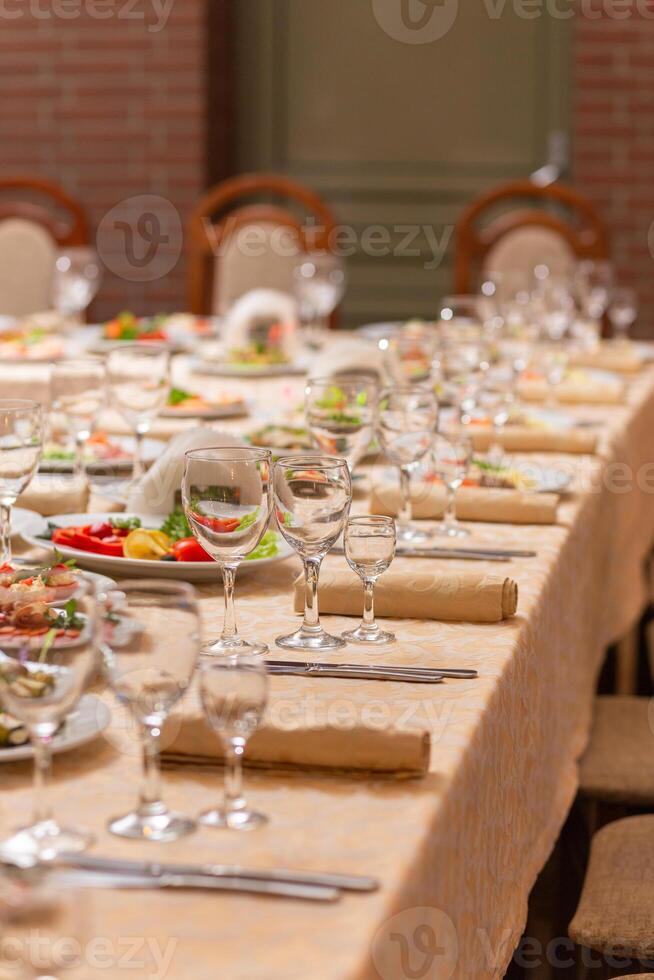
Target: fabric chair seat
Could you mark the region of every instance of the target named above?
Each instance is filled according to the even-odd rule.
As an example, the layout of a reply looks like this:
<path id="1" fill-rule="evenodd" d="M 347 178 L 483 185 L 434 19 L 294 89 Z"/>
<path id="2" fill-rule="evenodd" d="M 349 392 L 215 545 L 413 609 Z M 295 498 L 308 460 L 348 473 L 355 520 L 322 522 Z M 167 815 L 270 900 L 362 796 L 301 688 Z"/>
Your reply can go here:
<path id="1" fill-rule="evenodd" d="M 626 818 L 607 825 L 594 836 L 591 846 L 590 858 L 581 898 L 574 917 L 569 927 L 570 938 L 577 944 L 607 955 L 651 961 L 654 957 L 654 931 L 651 926 L 654 919 L 654 816 L 646 815 Z"/>
<path id="2" fill-rule="evenodd" d="M 582 795 L 608 802 L 632 805 L 654 805 L 654 706 L 650 709 L 650 699 L 642 697 L 608 696 L 596 698 L 593 724 L 589 745 L 579 764 L 580 788 Z"/>

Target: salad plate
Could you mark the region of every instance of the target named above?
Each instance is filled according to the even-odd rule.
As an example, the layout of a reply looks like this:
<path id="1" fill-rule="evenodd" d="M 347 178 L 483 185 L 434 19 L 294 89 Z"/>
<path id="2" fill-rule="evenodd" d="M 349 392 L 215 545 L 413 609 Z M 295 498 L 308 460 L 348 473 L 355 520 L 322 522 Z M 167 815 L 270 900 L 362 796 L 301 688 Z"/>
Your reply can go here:
<path id="1" fill-rule="evenodd" d="M 131 469 L 133 465 L 133 456 L 134 440 L 132 436 L 107 435 L 103 433 L 95 433 L 87 443 L 86 469 L 89 473 Z M 72 447 L 54 442 L 45 443 L 42 459 L 39 466 L 40 472 L 61 473 L 72 473 L 74 468 L 75 454 Z M 157 439 L 145 438 L 142 445 L 143 461 L 147 467 L 158 458 L 162 451 L 162 443 Z"/>
<path id="2" fill-rule="evenodd" d="M 115 578 L 134 576 L 180 579 L 186 581 L 214 581 L 220 572 L 214 560 L 196 560 L 199 545 L 191 535 L 181 508 L 177 508 L 167 516 L 106 513 L 57 515 L 48 519 L 40 518 L 23 537 L 30 544 L 58 552 L 66 559 L 74 558 L 80 567 L 105 574 Z M 254 556 L 242 562 L 239 568 L 239 576 L 286 559 L 294 553 L 278 532 L 268 530 Z"/>
<path id="3" fill-rule="evenodd" d="M 66 752 L 89 742 L 96 738 L 106 730 L 111 720 L 111 714 L 107 705 L 99 698 L 91 693 L 82 696 L 75 711 L 68 716 L 62 728 L 52 739 L 51 748 L 53 753 Z M 33 758 L 33 750 L 31 744 L 25 744 L 0 748 L 0 762 L 17 762 Z"/>
<path id="4" fill-rule="evenodd" d="M 242 416 L 248 414 L 249 406 L 246 400 L 241 396 L 225 394 L 215 400 L 212 400 L 194 392 L 190 392 L 180 388 L 173 388 L 170 393 L 167 406 L 159 413 L 159 417 L 168 418 L 184 418 L 215 419 Z"/>
<path id="5" fill-rule="evenodd" d="M 526 492 L 563 494 L 568 490 L 572 481 L 572 474 L 556 467 L 542 465 L 538 463 L 525 463 L 515 467 L 510 464 L 494 464 L 478 458 L 474 458 L 468 476 L 462 485 L 492 489 L 522 490 Z M 414 470 L 417 481 L 435 482 L 437 479 L 431 470 L 431 463 L 425 462 Z M 382 479 L 390 484 L 397 484 L 397 472 L 390 469 L 383 470 Z"/>
<path id="6" fill-rule="evenodd" d="M 216 325 L 213 318 L 200 318 L 189 315 L 158 315 L 150 317 L 138 317 L 129 312 L 122 312 L 114 319 L 102 324 L 85 327 L 79 336 L 89 352 L 103 354 L 127 344 L 154 343 L 167 348 L 173 353 L 181 353 L 191 351 L 197 345 L 198 341 L 215 335 Z"/>

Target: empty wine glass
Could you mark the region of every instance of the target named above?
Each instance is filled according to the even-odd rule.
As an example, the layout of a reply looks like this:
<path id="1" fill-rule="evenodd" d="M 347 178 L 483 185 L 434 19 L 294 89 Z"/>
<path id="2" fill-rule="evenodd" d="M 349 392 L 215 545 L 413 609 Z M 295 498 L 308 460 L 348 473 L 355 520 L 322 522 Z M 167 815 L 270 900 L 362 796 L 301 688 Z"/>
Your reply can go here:
<path id="1" fill-rule="evenodd" d="M 105 384 L 106 380 L 104 364 L 99 360 L 88 359 L 76 361 L 65 361 L 52 366 L 50 385 L 51 409 L 58 415 L 75 442 L 75 476 L 85 477 L 85 453 L 86 443 L 92 433 L 95 421 L 106 402 Z"/>
<path id="2" fill-rule="evenodd" d="M 622 287 L 612 290 L 608 314 L 613 330 L 614 340 L 624 343 L 628 340 L 630 329 L 637 317 L 638 309 L 637 292 L 631 288 Z"/>
<path id="3" fill-rule="evenodd" d="M 318 580 L 322 560 L 343 531 L 349 513 L 352 496 L 351 477 L 346 461 L 336 457 L 303 455 L 280 457 L 275 463 L 273 473 L 275 511 L 280 530 L 286 540 L 302 559 L 305 573 L 305 607 L 303 625 L 293 634 L 276 638 L 277 645 L 284 648 L 318 650 L 322 651 L 336 649 L 345 645 L 345 641 L 324 631 L 320 624 L 318 606 Z"/>
<path id="4" fill-rule="evenodd" d="M 502 432 L 509 420 L 514 402 L 514 379 L 512 370 L 505 370 L 497 368 L 487 372 L 477 396 L 477 404 L 482 411 L 490 420 L 493 433 L 493 440 L 488 451 L 488 458 L 493 462 L 499 464 L 503 457 Z"/>
<path id="5" fill-rule="evenodd" d="M 443 339 L 457 341 L 469 341 L 480 340 L 482 333 L 482 320 L 479 297 L 474 295 L 444 296 L 439 309 L 439 331 Z"/>
<path id="6" fill-rule="evenodd" d="M 332 252 L 324 251 L 305 254 L 294 268 L 294 289 L 303 317 L 312 322 L 315 339 L 323 340 L 329 324 L 329 319 L 344 295 L 346 283 L 346 274 L 342 260 Z"/>
<path id="7" fill-rule="evenodd" d="M 388 350 L 390 357 L 390 368 L 391 374 L 396 383 L 402 385 L 418 384 L 429 380 L 431 376 L 436 347 L 437 337 L 436 331 L 432 328 L 426 328 L 418 332 L 402 331 L 388 340 Z"/>
<path id="8" fill-rule="evenodd" d="M 9 562 L 11 558 L 11 508 L 22 491 L 26 488 L 36 471 L 42 454 L 43 438 L 43 413 L 41 405 L 36 401 L 17 399 L 1 399 L 0 404 L 0 565 Z"/>
<path id="9" fill-rule="evenodd" d="M 239 635 L 236 624 L 234 602 L 235 577 L 239 565 L 259 544 L 268 526 L 272 508 L 272 489 L 271 484 L 272 458 L 269 450 L 244 447 L 217 447 L 188 451 L 185 456 L 185 466 L 182 484 L 182 502 L 192 533 L 221 569 L 224 588 L 225 612 L 223 630 L 219 639 L 203 648 L 203 653 L 210 655 L 236 653 L 266 653 L 267 644 L 249 642 Z"/>
<path id="10" fill-rule="evenodd" d="M 386 644 L 395 640 L 395 634 L 382 630 L 375 621 L 374 608 L 374 588 L 377 580 L 389 566 L 395 555 L 396 536 L 395 521 L 389 517 L 376 515 L 355 516 L 349 519 L 344 532 L 344 542 L 345 556 L 349 565 L 361 578 L 364 588 L 364 606 L 362 623 L 355 629 L 347 631 L 341 634 L 346 641 L 361 643 Z"/>
<path id="11" fill-rule="evenodd" d="M 322 378 L 309 381 L 305 389 L 305 408 L 307 425 L 320 450 L 328 455 L 341 456 L 346 459 L 351 472 L 369 447 L 373 433 L 377 403 L 378 388 L 375 382 L 366 376 L 351 375 L 346 377 Z"/>
<path id="12" fill-rule="evenodd" d="M 86 310 L 97 293 L 100 285 L 102 272 L 98 256 L 94 249 L 86 247 L 70 247 L 57 254 L 52 284 L 52 300 L 54 308 L 64 317 L 78 319 L 81 313 Z"/>
<path id="13" fill-rule="evenodd" d="M 200 815 L 199 822 L 208 826 L 238 830 L 251 830 L 265 823 L 268 818 L 263 814 L 249 809 L 242 790 L 242 760 L 248 739 L 260 726 L 268 698 L 268 679 L 264 663 L 259 657 L 238 653 L 218 657 L 203 664 L 199 674 L 200 694 L 206 718 L 224 746 L 224 799 L 222 807 L 209 809 Z"/>
<path id="14" fill-rule="evenodd" d="M 466 438 L 453 434 L 447 437 L 439 435 L 434 442 L 432 457 L 434 473 L 444 482 L 447 493 L 447 500 L 443 521 L 434 527 L 433 534 L 450 537 L 465 537 L 469 535 L 469 531 L 460 525 L 457 519 L 455 509 L 455 494 L 466 478 L 469 468 L 472 454 L 470 442 Z"/>
<path id="15" fill-rule="evenodd" d="M 557 404 L 557 388 L 564 380 L 568 369 L 569 357 L 566 351 L 558 347 L 551 347 L 538 351 L 538 363 L 545 376 L 548 386 L 546 403 L 548 408 L 555 409 Z"/>
<path id="16" fill-rule="evenodd" d="M 614 272 L 612 264 L 608 261 L 602 260 L 585 260 L 578 264 L 575 276 L 575 282 L 579 303 L 583 314 L 591 320 L 600 321 L 608 307 L 614 282 Z"/>
<path id="17" fill-rule="evenodd" d="M 434 394 L 429 390 L 416 387 L 397 387 L 385 389 L 380 396 L 377 431 L 381 447 L 389 461 L 399 469 L 402 506 L 398 518 L 397 532 L 400 540 L 414 542 L 424 540 L 429 536 L 411 522 L 411 471 L 413 466 L 427 455 L 432 445 L 438 419 L 438 405 Z"/>
<path id="18" fill-rule="evenodd" d="M 139 728 L 143 751 L 143 779 L 138 808 L 109 822 L 108 829 L 115 835 L 133 839 L 159 841 L 175 840 L 193 831 L 196 825 L 189 818 L 170 811 L 161 799 L 159 758 L 161 731 L 171 709 L 184 695 L 190 683 L 200 651 L 200 617 L 194 590 L 188 583 L 157 580 L 132 580 L 118 583 L 116 590 L 108 593 L 103 646 L 104 672 L 117 700 L 127 707 Z"/>
<path id="19" fill-rule="evenodd" d="M 101 619 L 93 583 L 80 577 L 74 597 L 63 606 L 37 601 L 18 602 L 9 612 L 14 628 L 14 633 L 3 635 L 0 657 L 0 704 L 5 711 L 26 726 L 34 752 L 34 779 L 35 809 L 33 823 L 19 831 L 3 845 L 3 851 L 13 854 L 28 853 L 45 860 L 51 859 L 61 852 L 82 850 L 91 842 L 91 835 L 76 828 L 61 827 L 53 817 L 46 794 L 51 768 L 51 742 L 65 719 L 75 708 L 98 664 Z"/>
<path id="20" fill-rule="evenodd" d="M 135 434 L 136 441 L 132 477 L 132 482 L 136 482 L 144 473 L 143 452 L 143 441 L 161 410 L 165 407 L 170 389 L 170 360 L 168 351 L 160 346 L 148 345 L 130 345 L 112 350 L 107 357 L 107 379 L 111 398 L 116 408 L 123 416 Z"/>

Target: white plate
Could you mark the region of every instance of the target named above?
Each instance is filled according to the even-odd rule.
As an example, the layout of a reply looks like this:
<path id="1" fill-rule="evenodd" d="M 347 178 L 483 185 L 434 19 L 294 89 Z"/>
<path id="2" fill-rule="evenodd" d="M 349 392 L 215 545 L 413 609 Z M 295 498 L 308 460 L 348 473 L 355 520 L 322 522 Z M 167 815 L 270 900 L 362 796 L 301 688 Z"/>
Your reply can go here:
<path id="1" fill-rule="evenodd" d="M 243 416 L 249 414 L 249 407 L 247 402 L 243 398 L 236 401 L 223 404 L 212 404 L 204 410 L 196 409 L 188 409 L 167 407 L 159 413 L 159 417 L 171 419 L 175 418 L 186 419 L 192 418 L 205 419 L 216 419 Z"/>
<path id="2" fill-rule="evenodd" d="M 123 471 L 132 469 L 133 465 L 134 438 L 129 436 L 112 436 L 110 438 L 112 442 L 122 447 L 125 451 L 129 452 L 130 456 L 118 459 L 98 460 L 86 463 L 86 468 L 89 473 L 104 473 L 119 470 Z M 39 468 L 39 472 L 50 473 L 69 473 L 73 471 L 74 465 L 73 460 L 52 460 L 42 459 Z M 146 466 L 151 465 L 160 455 L 164 447 L 160 440 L 145 438 L 143 442 L 142 450 L 143 454 L 143 460 Z"/>
<path id="3" fill-rule="evenodd" d="M 517 468 L 533 482 L 530 491 L 537 493 L 565 493 L 572 482 L 572 474 L 555 467 L 542 466 L 537 463 L 529 463 L 520 464 Z M 381 474 L 382 482 L 397 486 L 397 472 L 390 469 L 384 469 Z M 420 478 L 421 468 L 417 467 L 414 472 L 416 479 Z M 425 466 L 423 472 L 429 471 L 430 467 Z"/>
<path id="4" fill-rule="evenodd" d="M 165 348 L 172 353 L 182 353 L 192 351 L 202 338 L 194 336 L 186 330 L 181 329 L 177 326 L 165 327 L 168 337 L 167 341 L 111 340 L 105 339 L 103 335 L 104 325 L 89 325 L 81 331 L 77 331 L 75 336 L 89 353 L 106 354 L 113 350 L 122 348 L 132 344 L 148 346 L 150 344 Z"/>
<path id="5" fill-rule="evenodd" d="M 111 718 L 111 714 L 107 705 L 96 696 L 88 693 L 81 698 L 76 710 L 69 715 L 61 732 L 54 737 L 51 744 L 51 750 L 55 753 L 65 752 L 80 746 L 98 737 L 109 725 Z M 0 762 L 14 762 L 33 758 L 33 750 L 30 744 L 11 748 L 0 748 Z"/>
<path id="6" fill-rule="evenodd" d="M 308 363 L 297 361 L 286 364 L 269 365 L 231 364 L 224 362 L 215 361 L 195 356 L 191 362 L 191 368 L 195 373 L 221 377 L 258 378 L 267 378 L 285 376 L 295 376 L 307 374 Z"/>
<path id="7" fill-rule="evenodd" d="M 114 578 L 133 576 L 148 578 L 156 577 L 176 579 L 184 581 L 216 581 L 219 574 L 216 562 L 173 562 L 118 558 L 90 553 L 59 545 L 40 539 L 37 535 L 46 531 L 48 522 L 62 527 L 91 524 L 134 515 L 110 513 L 99 513 L 91 514 L 80 513 L 54 516 L 42 521 L 40 528 L 23 536 L 28 543 L 52 550 L 56 549 L 67 558 L 75 558 L 79 567 L 110 575 Z M 265 567 L 285 559 L 294 553 L 278 532 L 278 554 L 270 558 L 243 561 L 239 567 L 238 575 Z M 145 527 L 159 528 L 164 519 L 161 515 L 135 515 L 140 517 Z"/>
<path id="8" fill-rule="evenodd" d="M 29 533 L 31 528 L 42 519 L 38 513 L 24 508 L 16 507 L 12 507 L 11 512 L 11 520 L 10 531 L 11 537 Z"/>
<path id="9" fill-rule="evenodd" d="M 390 322 L 384 322 L 372 323 L 363 325 L 356 330 L 356 333 L 365 338 L 377 342 L 380 340 L 392 337 L 400 330 L 403 325 L 403 321 L 392 321 Z"/>

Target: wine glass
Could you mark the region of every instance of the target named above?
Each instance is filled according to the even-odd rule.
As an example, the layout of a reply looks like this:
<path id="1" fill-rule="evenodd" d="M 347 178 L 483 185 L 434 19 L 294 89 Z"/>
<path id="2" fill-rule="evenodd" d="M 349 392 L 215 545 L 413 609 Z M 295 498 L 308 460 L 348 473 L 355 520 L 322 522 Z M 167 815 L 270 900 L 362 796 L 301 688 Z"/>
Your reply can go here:
<path id="1" fill-rule="evenodd" d="M 63 317 L 78 320 L 81 313 L 87 309 L 98 291 L 102 275 L 100 262 L 96 250 L 86 247 L 71 247 L 58 253 L 55 262 L 55 268 L 52 283 L 52 301 L 55 308 Z"/>
<path id="2" fill-rule="evenodd" d="M 388 351 L 390 355 L 390 368 L 391 374 L 397 384 L 403 385 L 418 384 L 429 380 L 432 372 L 437 339 L 437 335 L 434 329 L 427 328 L 419 332 L 402 331 L 389 339 L 388 344 Z"/>
<path id="3" fill-rule="evenodd" d="M 486 374 L 477 396 L 477 405 L 490 420 L 493 432 L 493 440 L 488 451 L 488 459 L 499 464 L 503 458 L 502 431 L 509 420 L 514 402 L 514 379 L 512 369 L 507 370 L 501 367 L 492 369 Z"/>
<path id="4" fill-rule="evenodd" d="M 397 532 L 399 540 L 414 542 L 424 540 L 429 536 L 411 522 L 411 471 L 414 465 L 426 456 L 431 447 L 438 420 L 438 405 L 434 392 L 416 387 L 395 387 L 385 389 L 380 396 L 378 419 L 378 436 L 381 447 L 389 461 L 399 469 L 402 506 L 398 518 Z"/>
<path id="5" fill-rule="evenodd" d="M 481 315 L 479 297 L 472 295 L 444 296 L 439 309 L 439 330 L 443 339 L 459 341 L 465 340 L 469 341 L 480 340 L 482 333 L 482 319 Z"/>
<path id="6" fill-rule="evenodd" d="M 268 818 L 263 814 L 249 809 L 242 790 L 242 760 L 248 739 L 260 726 L 268 698 L 268 678 L 264 663 L 259 657 L 248 654 L 233 653 L 219 656 L 203 664 L 199 675 L 200 695 L 206 718 L 223 744 L 225 761 L 224 774 L 224 799 L 222 807 L 209 809 L 200 815 L 199 822 L 208 826 L 238 830 L 251 830 L 265 823 Z"/>
<path id="7" fill-rule="evenodd" d="M 244 447 L 218 447 L 188 451 L 185 455 L 185 466 L 182 484 L 182 499 L 184 510 L 193 534 L 219 567 L 223 577 L 225 610 L 223 630 L 219 639 L 203 648 L 203 653 L 209 655 L 236 653 L 264 654 L 268 648 L 266 644 L 247 641 L 237 631 L 234 602 L 235 577 L 239 565 L 259 544 L 268 526 L 272 508 L 272 489 L 271 485 L 272 457 L 269 450 Z"/>
<path id="8" fill-rule="evenodd" d="M 10 527 L 11 523 L 11 509 L 16 500 L 32 479 L 37 469 L 42 454 L 44 421 L 42 407 L 38 402 L 19 399 L 0 399 L 0 565 L 11 561 Z"/>
<path id="9" fill-rule="evenodd" d="M 294 455 L 279 458 L 274 464 L 273 477 L 275 510 L 279 527 L 284 538 L 303 560 L 305 575 L 305 607 L 303 625 L 293 633 L 276 639 L 276 644 L 283 648 L 323 651 L 336 649 L 345 645 L 345 641 L 324 631 L 320 624 L 318 608 L 318 581 L 321 563 L 342 532 L 348 517 L 352 498 L 351 476 L 346 462 L 343 458 L 324 456 Z"/>
<path id="10" fill-rule="evenodd" d="M 2 846 L 8 854 L 28 853 L 46 861 L 63 852 L 83 850 L 92 840 L 91 834 L 76 828 L 61 827 L 54 818 L 48 804 L 46 791 L 51 769 L 51 742 L 65 719 L 75 708 L 98 664 L 101 619 L 93 582 L 81 577 L 75 593 L 63 606 L 36 601 L 17 603 L 8 611 L 15 628 L 13 634 L 3 635 L 0 657 L 0 704 L 5 711 L 26 726 L 34 752 L 34 776 L 35 810 L 33 823 L 19 831 Z"/>
<path id="11" fill-rule="evenodd" d="M 160 411 L 165 407 L 170 389 L 170 358 L 167 349 L 157 345 L 128 345 L 112 350 L 107 357 L 107 379 L 111 398 L 116 408 L 123 416 L 135 434 L 136 441 L 132 477 L 134 484 L 144 473 L 143 452 L 143 440 Z"/>
<path id="12" fill-rule="evenodd" d="M 379 645 L 395 641 L 395 634 L 382 630 L 375 621 L 374 608 L 374 588 L 377 580 L 387 569 L 395 556 L 396 532 L 394 520 L 390 517 L 375 515 L 350 517 L 344 532 L 344 546 L 346 561 L 361 579 L 364 587 L 364 607 L 362 623 L 355 629 L 342 633 L 343 638 L 349 642 L 379 644 Z"/>
<path id="13" fill-rule="evenodd" d="M 95 421 L 106 402 L 106 377 L 104 364 L 99 360 L 90 359 L 66 361 L 53 365 L 50 380 L 51 409 L 59 415 L 75 443 L 75 463 L 74 476 L 85 478 L 85 453 L 86 443 L 92 433 Z"/>
<path id="14" fill-rule="evenodd" d="M 372 438 L 377 405 L 378 387 L 369 376 L 349 375 L 345 377 L 310 379 L 305 389 L 305 409 L 307 425 L 320 450 L 329 455 L 338 455 L 346 459 L 351 472 L 369 447 Z"/>
<path id="15" fill-rule="evenodd" d="M 583 314 L 588 318 L 595 321 L 600 321 L 606 312 L 609 305 L 611 292 L 614 282 L 614 272 L 612 264 L 608 261 L 586 260 L 578 264 L 575 276 L 575 283 L 580 306 Z"/>
<path id="16" fill-rule="evenodd" d="M 434 527 L 433 534 L 455 538 L 469 536 L 469 531 L 460 525 L 456 517 L 455 508 L 455 492 L 461 486 L 467 475 L 469 468 L 472 454 L 470 442 L 464 437 L 453 432 L 451 436 L 438 435 L 434 442 L 432 456 L 433 468 L 435 473 L 443 482 L 447 491 L 447 500 L 443 521 Z"/>
<path id="17" fill-rule="evenodd" d="M 637 317 L 638 307 L 637 295 L 635 289 L 622 287 L 612 291 L 608 314 L 613 330 L 613 334 L 615 341 L 624 343 L 628 341 L 630 329 Z"/>
<path id="18" fill-rule="evenodd" d="M 160 795 L 160 741 L 162 728 L 171 709 L 184 695 L 189 686 L 200 653 L 200 616 L 194 590 L 188 583 L 157 580 L 131 580 L 118 583 L 116 589 L 107 593 L 103 645 L 104 673 L 118 701 L 127 707 L 139 728 L 143 750 L 143 779 L 138 808 L 108 822 L 109 832 L 121 837 L 165 842 L 178 839 L 196 829 L 193 821 L 168 809 Z"/>
<path id="19" fill-rule="evenodd" d="M 330 251 L 308 253 L 302 257 L 293 270 L 295 295 L 299 303 L 302 315 L 313 323 L 313 332 L 316 340 L 321 341 L 324 337 L 329 325 L 329 318 L 339 304 L 344 294 L 346 285 L 346 274 L 342 260 Z"/>
<path id="20" fill-rule="evenodd" d="M 72 970 L 84 968 L 85 950 L 93 935 L 95 920 L 94 902 L 88 889 L 78 889 L 67 884 L 51 884 L 45 876 L 41 881 L 37 871 L 28 878 L 28 890 L 23 883 L 24 898 L 11 904 L 3 916 L 6 942 L 0 941 L 0 980 L 54 980 Z"/>
<path id="21" fill-rule="evenodd" d="M 538 352 L 538 363 L 545 376 L 548 386 L 546 404 L 549 409 L 555 409 L 557 405 L 557 388 L 565 378 L 568 369 L 569 357 L 565 350 L 558 347 L 548 347 Z"/>

